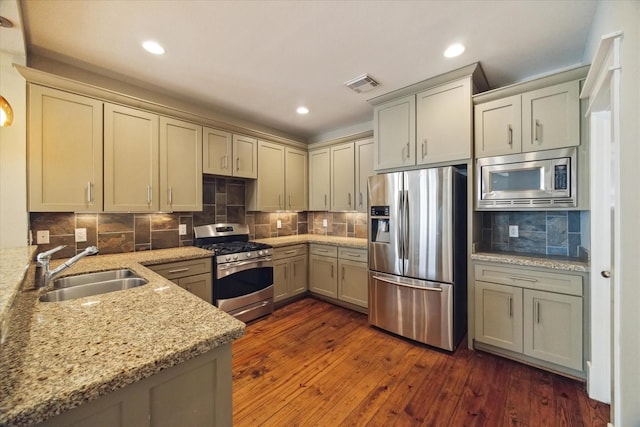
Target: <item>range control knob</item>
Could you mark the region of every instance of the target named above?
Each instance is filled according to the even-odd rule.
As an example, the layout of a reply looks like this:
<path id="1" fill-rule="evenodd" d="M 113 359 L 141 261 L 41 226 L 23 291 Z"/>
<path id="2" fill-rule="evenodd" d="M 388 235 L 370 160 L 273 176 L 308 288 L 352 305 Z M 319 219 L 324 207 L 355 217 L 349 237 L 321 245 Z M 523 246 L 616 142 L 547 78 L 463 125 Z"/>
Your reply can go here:
<path id="1" fill-rule="evenodd" d="M 246 254 L 246 258 L 250 258 L 252 257 L 252 253 L 251 252 L 247 252 Z"/>
<path id="2" fill-rule="evenodd" d="M 261 250 L 258 251 L 258 256 L 263 256 L 264 252 Z"/>
<path id="3" fill-rule="evenodd" d="M 235 262 L 238 258 L 238 255 L 233 255 L 233 259 Z"/>
<path id="4" fill-rule="evenodd" d="M 227 255 L 225 259 L 226 262 L 229 262 L 231 260 L 231 256 Z"/>

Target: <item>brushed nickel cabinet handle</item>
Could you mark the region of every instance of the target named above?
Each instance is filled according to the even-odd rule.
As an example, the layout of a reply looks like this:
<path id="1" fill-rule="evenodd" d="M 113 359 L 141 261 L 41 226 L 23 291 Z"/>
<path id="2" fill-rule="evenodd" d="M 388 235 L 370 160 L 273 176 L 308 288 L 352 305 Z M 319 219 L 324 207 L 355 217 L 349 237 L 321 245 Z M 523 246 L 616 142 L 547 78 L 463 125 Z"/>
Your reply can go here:
<path id="1" fill-rule="evenodd" d="M 409 140 L 406 144 L 407 155 L 406 156 L 407 159 L 410 159 L 410 143 Z"/>
<path id="2" fill-rule="evenodd" d="M 507 133 L 508 141 L 508 145 L 512 146 L 513 144 L 513 132 L 511 124 L 510 123 L 507 127 Z"/>
<path id="3" fill-rule="evenodd" d="M 296 253 L 296 250 L 288 250 L 290 251 L 286 251 L 285 254 L 292 254 Z"/>
<path id="4" fill-rule="evenodd" d="M 170 186 L 168 190 L 168 204 L 171 205 L 172 205 L 172 187 Z"/>
<path id="5" fill-rule="evenodd" d="M 539 130 L 542 126 L 539 120 L 537 118 L 535 121 L 535 130 L 534 135 L 535 133 L 534 140 L 537 142 L 541 142 L 539 132 Z"/>
<path id="6" fill-rule="evenodd" d="M 189 271 L 189 268 L 177 268 L 179 269 L 169 270 L 170 271 L 167 273 L 172 273 L 170 274 L 176 273 L 185 272 Z"/>
<path id="7" fill-rule="evenodd" d="M 512 301 L 512 297 L 509 297 L 509 316 L 510 318 L 513 317 Z"/>
<path id="8" fill-rule="evenodd" d="M 239 156 L 236 160 L 236 171 L 239 171 L 240 169 L 240 160 Z"/>
<path id="9" fill-rule="evenodd" d="M 537 282 L 538 280 L 534 278 L 525 277 L 517 276 L 511 276 L 510 278 L 513 280 L 520 280 L 530 282 Z"/>
<path id="10" fill-rule="evenodd" d="M 346 280 L 345 279 L 345 268 L 346 267 L 342 266 L 342 281 Z"/>
<path id="11" fill-rule="evenodd" d="M 351 194 L 349 191 L 348 196 L 348 203 L 349 207 L 351 207 L 352 201 Z"/>
<path id="12" fill-rule="evenodd" d="M 325 193 L 324 198 L 324 205 L 326 208 L 327 204 L 327 196 Z"/>
<path id="13" fill-rule="evenodd" d="M 291 195 L 289 194 L 289 207 L 291 210 L 292 206 Z"/>
<path id="14" fill-rule="evenodd" d="M 152 200 L 152 188 L 150 184 L 147 187 L 147 204 L 150 204 Z"/>
<path id="15" fill-rule="evenodd" d="M 536 323 L 539 324 L 540 324 L 540 305 L 539 301 L 537 301 L 535 306 L 536 310 Z"/>
<path id="16" fill-rule="evenodd" d="M 92 203 L 93 199 L 92 190 L 92 185 L 91 181 L 88 181 L 87 186 L 87 201 L 88 203 Z"/>
<path id="17" fill-rule="evenodd" d="M 361 191 L 359 194 L 359 206 L 363 206 L 363 196 Z"/>
<path id="18" fill-rule="evenodd" d="M 334 276 L 334 267 L 335 266 L 331 265 L 331 278 L 335 277 Z"/>
<path id="19" fill-rule="evenodd" d="M 423 143 L 421 145 L 422 154 L 422 158 L 423 160 L 426 154 L 427 141 L 426 137 L 423 141 Z"/>

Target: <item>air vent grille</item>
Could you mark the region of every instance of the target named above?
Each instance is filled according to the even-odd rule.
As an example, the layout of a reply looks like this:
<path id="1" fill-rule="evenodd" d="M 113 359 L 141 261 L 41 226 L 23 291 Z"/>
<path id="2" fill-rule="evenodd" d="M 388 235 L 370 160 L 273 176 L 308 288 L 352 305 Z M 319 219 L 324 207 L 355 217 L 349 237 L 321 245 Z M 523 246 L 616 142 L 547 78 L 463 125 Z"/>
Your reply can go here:
<path id="1" fill-rule="evenodd" d="M 344 83 L 344 85 L 348 87 L 358 93 L 363 93 L 371 90 L 380 85 L 380 84 L 367 74 L 363 74 L 355 78 Z"/>

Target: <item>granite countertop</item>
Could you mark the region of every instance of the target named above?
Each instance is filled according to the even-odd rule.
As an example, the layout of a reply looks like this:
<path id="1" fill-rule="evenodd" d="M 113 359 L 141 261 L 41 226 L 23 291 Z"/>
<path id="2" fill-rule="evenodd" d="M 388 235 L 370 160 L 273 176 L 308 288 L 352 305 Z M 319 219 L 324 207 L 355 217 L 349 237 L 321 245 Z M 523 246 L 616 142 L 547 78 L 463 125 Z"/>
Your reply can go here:
<path id="1" fill-rule="evenodd" d="M 270 238 L 256 239 L 253 241 L 268 244 L 274 247 L 279 247 L 288 246 L 296 244 L 315 243 L 326 244 L 338 246 L 367 249 L 368 239 L 361 238 L 330 236 L 311 234 L 300 234 L 302 235 L 297 235 L 277 237 Z"/>
<path id="2" fill-rule="evenodd" d="M 557 270 L 579 272 L 589 272 L 589 262 L 573 258 L 563 257 L 558 256 L 528 255 L 520 253 L 477 252 L 470 255 L 471 259 L 477 261 L 486 261 L 513 265 L 545 268 Z"/>
<path id="3" fill-rule="evenodd" d="M 30 265 L 38 246 L 26 246 L 16 248 L 0 249 L 0 343 L 5 335 L 8 325 L 7 321 L 9 316 L 9 311 Z"/>
<path id="4" fill-rule="evenodd" d="M 60 276 L 103 270 L 130 268 L 150 283 L 136 288 L 63 302 L 43 303 L 37 300 L 42 290 L 32 289 L 35 267 L 29 268 L 23 291 L 18 293 L 10 315 L 10 324 L 5 343 L 0 348 L 0 425 L 32 425 L 91 400 L 231 342 L 244 334 L 244 324 L 148 269 L 144 265 L 209 257 L 211 252 L 190 247 L 112 255 L 100 255 L 83 258 Z M 64 261 L 52 261 L 52 269 Z"/>

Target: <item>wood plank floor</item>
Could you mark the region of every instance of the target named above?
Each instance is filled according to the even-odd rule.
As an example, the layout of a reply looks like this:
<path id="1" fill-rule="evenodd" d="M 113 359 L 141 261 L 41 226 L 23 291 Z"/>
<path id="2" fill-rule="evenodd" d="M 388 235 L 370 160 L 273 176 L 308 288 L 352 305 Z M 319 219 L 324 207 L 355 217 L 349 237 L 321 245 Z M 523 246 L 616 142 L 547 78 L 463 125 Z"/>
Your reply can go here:
<path id="1" fill-rule="evenodd" d="M 369 326 L 365 315 L 308 298 L 276 310 L 273 315 L 248 325 L 246 336 L 233 343 L 233 409 L 235 426 L 515 426 L 606 426 L 609 416 L 609 406 L 589 399 L 582 383 L 482 352 L 469 350 L 463 344 L 453 355 L 399 338 Z"/>

